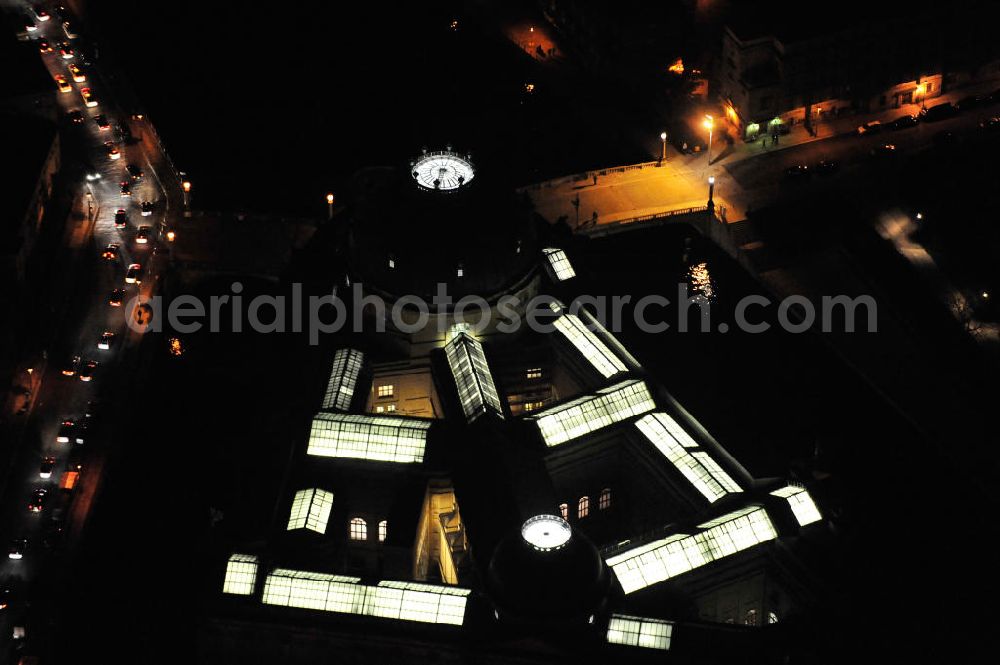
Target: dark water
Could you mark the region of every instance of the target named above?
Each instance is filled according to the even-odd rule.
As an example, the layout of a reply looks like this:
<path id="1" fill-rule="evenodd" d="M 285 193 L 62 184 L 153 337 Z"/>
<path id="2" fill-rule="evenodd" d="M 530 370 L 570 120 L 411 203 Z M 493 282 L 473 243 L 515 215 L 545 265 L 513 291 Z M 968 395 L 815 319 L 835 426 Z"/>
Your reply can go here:
<path id="1" fill-rule="evenodd" d="M 551 74 L 506 39 L 500 27 L 505 20 L 467 3 L 285 3 L 266 5 L 180 2 L 130 3 L 113 0 L 89 6 L 104 45 L 125 68 L 145 110 L 152 117 L 178 168 L 188 173 L 196 188 L 196 205 L 205 209 L 240 209 L 323 215 L 325 194 L 361 166 L 400 162 L 417 154 L 423 145 L 436 150 L 450 143 L 462 151 L 471 151 L 478 166 L 486 166 L 515 181 L 527 181 L 544 172 L 571 172 L 587 160 L 615 154 L 614 130 L 598 131 L 587 123 L 602 125 L 600 105 L 583 104 L 578 95 L 588 93 L 588 86 L 576 86 L 573 99 L 544 83 Z M 504 4 L 502 11 L 511 15 L 530 10 Z M 524 93 L 525 82 L 536 82 L 536 93 Z"/>

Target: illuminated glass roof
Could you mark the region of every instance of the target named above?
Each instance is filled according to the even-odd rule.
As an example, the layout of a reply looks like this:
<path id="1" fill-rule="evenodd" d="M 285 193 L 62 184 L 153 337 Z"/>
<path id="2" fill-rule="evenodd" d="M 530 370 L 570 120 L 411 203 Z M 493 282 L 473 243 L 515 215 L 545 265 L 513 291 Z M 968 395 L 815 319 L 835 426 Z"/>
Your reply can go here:
<path id="1" fill-rule="evenodd" d="M 328 457 L 347 458 L 404 463 L 422 462 L 427 435 L 432 421 L 410 418 L 329 413 L 317 413 L 312 422 L 307 452 L 311 455 Z"/>
<path id="2" fill-rule="evenodd" d="M 822 520 L 822 516 L 810 495 L 803 487 L 795 485 L 790 485 L 771 492 L 771 495 L 786 499 L 799 525 L 804 526 Z"/>
<path id="3" fill-rule="evenodd" d="M 233 553 L 230 557 L 227 564 L 223 588 L 224 593 L 240 595 L 251 595 L 254 590 L 259 567 L 258 558 L 254 555 Z"/>
<path id="4" fill-rule="evenodd" d="M 349 410 L 363 362 L 364 356 L 362 352 L 352 349 L 339 349 L 334 356 L 328 384 L 322 406 L 323 409 Z"/>
<path id="5" fill-rule="evenodd" d="M 332 508 L 333 494 L 324 490 L 315 488 L 299 490 L 295 495 L 291 509 L 287 526 L 287 530 L 291 530 L 304 528 L 324 534 L 326 530 L 329 517 Z"/>
<path id="6" fill-rule="evenodd" d="M 376 586 L 358 584 L 359 578 L 281 569 L 275 569 L 265 580 L 262 602 L 266 604 L 370 616 L 391 619 L 442 624 L 463 625 L 467 600 L 470 590 L 458 588 L 418 583 L 382 581 Z"/>
<path id="7" fill-rule="evenodd" d="M 564 404 L 555 406 L 540 412 L 531 419 L 536 421 L 547 446 L 556 446 L 607 426 L 647 412 L 656 407 L 645 383 L 641 380 L 628 380 L 598 391 L 594 394 L 581 397 Z"/>
<path id="8" fill-rule="evenodd" d="M 456 384 L 461 404 L 467 420 L 472 421 L 484 414 L 488 410 L 503 418 L 503 412 L 496 388 L 485 357 L 481 343 L 464 332 L 453 337 L 447 344 L 445 348 L 448 363 Z"/>
<path id="9" fill-rule="evenodd" d="M 559 281 L 564 281 L 573 278 L 576 274 L 564 250 L 556 248 L 545 248 L 543 250 L 548 260 L 551 269 L 555 277 Z"/>
<path id="10" fill-rule="evenodd" d="M 419 186 L 427 190 L 446 191 L 455 190 L 471 181 L 475 174 L 474 168 L 469 161 L 450 151 L 426 152 L 412 164 L 411 174 Z"/>
<path id="11" fill-rule="evenodd" d="M 604 378 L 608 378 L 616 374 L 627 371 L 625 363 L 614 354 L 583 322 L 578 315 L 572 313 L 557 303 L 551 303 L 550 308 L 557 313 L 561 312 L 561 316 L 555 320 L 553 324 L 556 330 L 566 338 Z"/>
<path id="12" fill-rule="evenodd" d="M 763 508 L 751 506 L 697 526 L 701 531 L 692 535 L 678 534 L 624 551 L 607 559 L 607 563 L 614 573 L 626 594 L 645 588 L 777 537 L 777 533 L 767 513 Z"/>
<path id="13" fill-rule="evenodd" d="M 669 650 L 672 636 L 673 623 L 668 621 L 618 614 L 612 614 L 608 626 L 606 637 L 607 643 L 664 650 Z"/>
<path id="14" fill-rule="evenodd" d="M 564 519 L 554 515 L 539 515 L 529 519 L 522 525 L 521 532 L 522 536 L 526 542 L 539 551 L 549 551 L 561 548 L 567 544 L 571 537 L 571 527 Z"/>
<path id="15" fill-rule="evenodd" d="M 648 414 L 637 421 L 636 426 L 646 437 L 687 480 L 712 503 L 728 494 L 742 491 L 738 484 L 704 451 L 692 452 L 688 449 L 697 445 L 670 415 L 662 412 Z"/>

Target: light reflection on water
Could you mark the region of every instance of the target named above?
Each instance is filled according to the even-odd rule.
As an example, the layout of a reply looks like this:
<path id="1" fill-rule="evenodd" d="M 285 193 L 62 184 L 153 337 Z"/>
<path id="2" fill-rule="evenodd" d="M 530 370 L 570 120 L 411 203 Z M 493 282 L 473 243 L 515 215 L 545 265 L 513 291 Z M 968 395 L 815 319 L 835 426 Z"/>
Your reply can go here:
<path id="1" fill-rule="evenodd" d="M 710 273 L 707 262 L 702 261 L 689 266 L 687 273 L 687 279 L 690 287 L 694 295 L 700 295 L 710 302 L 715 302 L 716 290 L 716 285 Z"/>

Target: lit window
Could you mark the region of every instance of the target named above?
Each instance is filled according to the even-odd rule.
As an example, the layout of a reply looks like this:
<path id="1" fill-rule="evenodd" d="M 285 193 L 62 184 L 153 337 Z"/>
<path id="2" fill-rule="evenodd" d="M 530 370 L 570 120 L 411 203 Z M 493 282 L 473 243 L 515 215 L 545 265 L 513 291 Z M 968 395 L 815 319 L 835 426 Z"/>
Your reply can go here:
<path id="1" fill-rule="evenodd" d="M 456 272 L 456 276 L 460 278 L 464 276 L 464 268 L 460 265 L 459 265 Z"/>
<path id="2" fill-rule="evenodd" d="M 606 488 L 601 491 L 599 496 L 598 507 L 599 510 L 604 510 L 609 508 L 611 504 L 611 492 L 610 488 Z"/>
<path id="3" fill-rule="evenodd" d="M 502 418 L 503 414 L 497 390 L 487 363 L 482 344 L 464 331 L 452 338 L 445 347 L 447 361 L 455 382 L 463 411 L 466 417 L 470 422 L 489 411 Z"/>
<path id="4" fill-rule="evenodd" d="M 378 539 L 380 543 L 386 541 L 387 537 L 387 520 L 381 520 L 378 524 Z"/>
<path id="5" fill-rule="evenodd" d="M 776 624 L 779 620 L 778 616 L 775 612 L 771 611 L 772 612 L 768 612 L 767 618 L 768 620 L 768 624 Z"/>
<path id="6" fill-rule="evenodd" d="M 350 540 L 363 541 L 367 540 L 367 526 L 364 519 L 355 517 L 350 520 Z"/>
<path id="7" fill-rule="evenodd" d="M 339 458 L 349 458 L 400 463 L 422 462 L 428 431 L 431 426 L 431 420 L 390 416 L 329 413 L 319 413 L 313 419 L 307 451 L 310 455 Z"/>
<path id="8" fill-rule="evenodd" d="M 385 384 L 377 386 L 377 394 L 378 398 L 389 398 L 393 397 L 394 393 L 394 384 Z"/>
<path id="9" fill-rule="evenodd" d="M 539 379 L 542 377 L 542 368 L 531 368 L 526 371 L 526 377 L 528 380 Z"/>
<path id="10" fill-rule="evenodd" d="M 533 411 L 540 409 L 544 407 L 544 401 L 536 401 L 534 402 L 528 402 L 524 403 L 523 407 L 524 411 L 528 412 Z"/>
<path id="11" fill-rule="evenodd" d="M 390 257 L 388 260 L 388 266 L 391 270 L 395 268 L 395 263 L 394 258 Z"/>
<path id="12" fill-rule="evenodd" d="M 561 517 L 565 520 L 569 520 L 569 508 L 567 503 L 562 503 L 559 505 Z"/>
<path id="13" fill-rule="evenodd" d="M 748 626 L 757 626 L 757 609 L 749 609 L 745 612 L 744 619 L 744 624 Z"/>
<path id="14" fill-rule="evenodd" d="M 335 409 L 343 411 L 349 410 L 359 375 L 362 368 L 364 356 L 361 352 L 353 349 L 339 349 L 335 354 L 325 395 L 322 405 L 322 409 Z"/>
<path id="15" fill-rule="evenodd" d="M 242 595 L 252 595 L 258 572 L 258 560 L 256 556 L 244 554 L 232 554 L 228 561 L 224 580 L 223 593 Z"/>
<path id="16" fill-rule="evenodd" d="M 595 394 L 586 395 L 566 403 L 554 406 L 534 417 L 547 446 L 551 447 L 562 444 L 602 428 L 645 413 L 654 409 L 656 405 L 643 380 L 630 380 L 599 390 Z"/>
<path id="17" fill-rule="evenodd" d="M 304 528 L 325 534 L 330 513 L 332 508 L 333 494 L 321 489 L 304 489 L 297 492 L 294 498 L 286 530 L 292 530 Z"/>
<path id="18" fill-rule="evenodd" d="M 385 412 L 385 407 L 381 405 L 377 405 L 375 408 L 375 412 L 376 414 L 380 414 Z"/>
<path id="19" fill-rule="evenodd" d="M 606 639 L 608 643 L 629 646 L 666 650 L 670 648 L 673 624 L 663 620 L 616 614 L 613 614 L 609 621 Z"/>
<path id="20" fill-rule="evenodd" d="M 589 496 L 584 496 L 579 499 L 578 504 L 577 517 L 581 519 L 587 517 L 589 513 Z"/>
<path id="21" fill-rule="evenodd" d="M 397 408 L 397 404 L 393 403 L 391 404 L 386 405 L 385 410 L 390 413 L 395 412 Z"/>
<path id="22" fill-rule="evenodd" d="M 556 248 L 546 248 L 543 251 L 547 258 L 553 274 L 558 281 L 564 281 L 574 277 L 576 274 L 566 254 L 563 250 Z"/>

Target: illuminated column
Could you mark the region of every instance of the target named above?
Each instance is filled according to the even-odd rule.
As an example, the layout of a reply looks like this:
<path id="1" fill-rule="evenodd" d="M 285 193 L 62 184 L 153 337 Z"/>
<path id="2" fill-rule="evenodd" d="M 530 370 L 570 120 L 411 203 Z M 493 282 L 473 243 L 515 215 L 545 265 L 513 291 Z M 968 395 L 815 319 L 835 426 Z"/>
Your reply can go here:
<path id="1" fill-rule="evenodd" d="M 333 193 L 328 193 L 326 196 L 326 200 L 328 207 L 328 220 L 332 220 L 333 216 L 334 205 L 335 197 Z"/>
<path id="2" fill-rule="evenodd" d="M 710 213 L 714 211 L 714 203 L 713 196 L 714 198 L 715 176 L 708 176 L 709 192 L 709 196 L 707 204 L 707 207 Z"/>
<path id="3" fill-rule="evenodd" d="M 665 162 L 667 157 L 666 149 L 667 139 L 667 134 L 664 130 L 660 135 L 661 143 L 662 143 L 661 162 Z"/>

